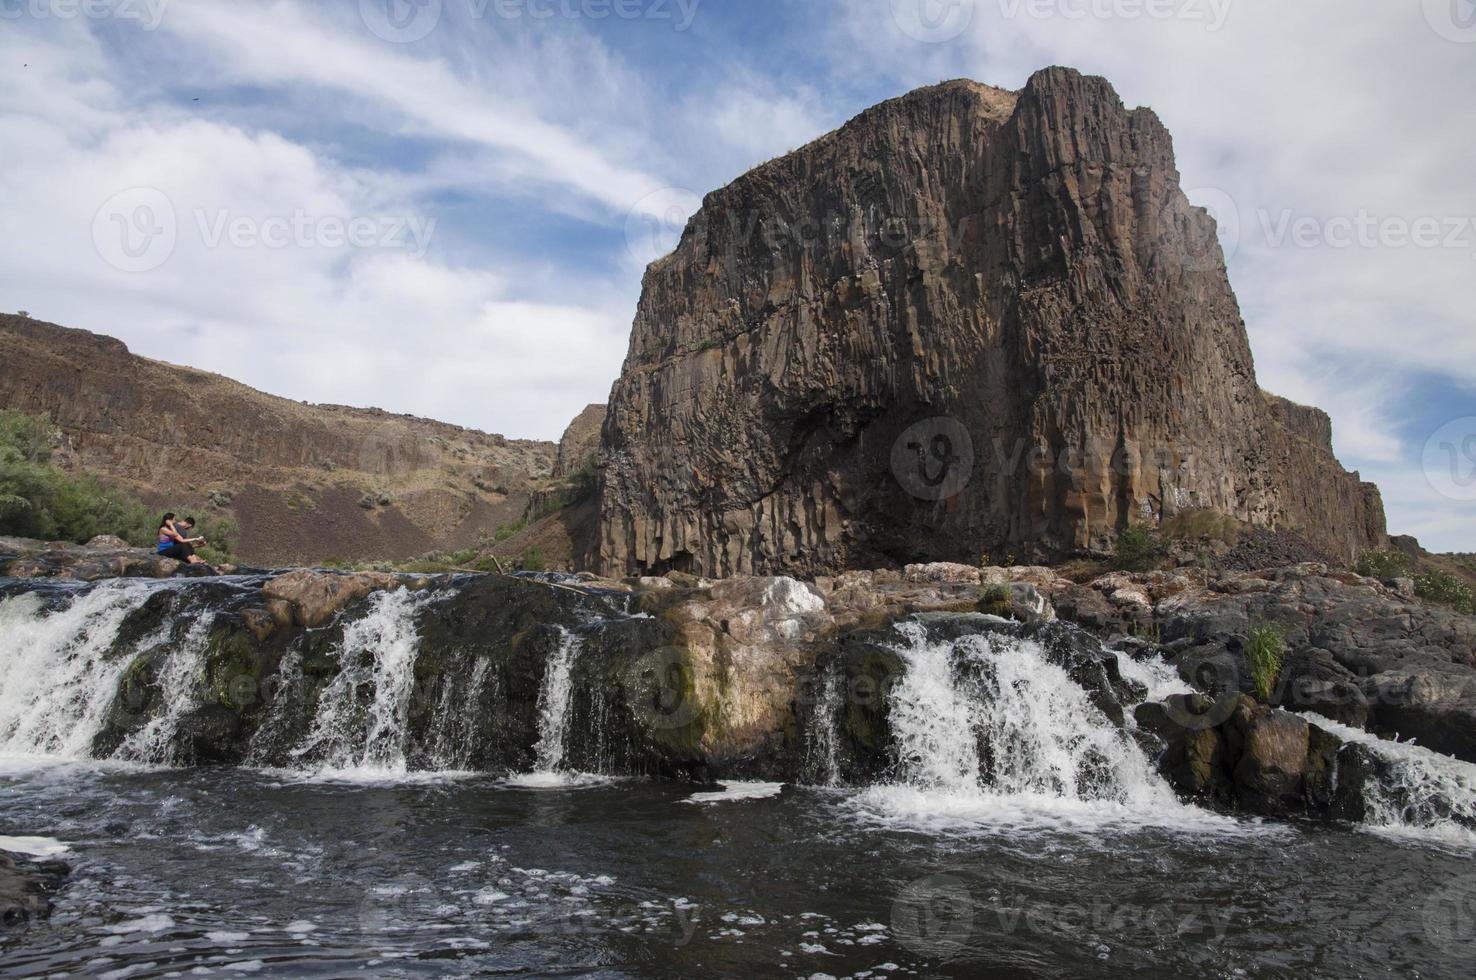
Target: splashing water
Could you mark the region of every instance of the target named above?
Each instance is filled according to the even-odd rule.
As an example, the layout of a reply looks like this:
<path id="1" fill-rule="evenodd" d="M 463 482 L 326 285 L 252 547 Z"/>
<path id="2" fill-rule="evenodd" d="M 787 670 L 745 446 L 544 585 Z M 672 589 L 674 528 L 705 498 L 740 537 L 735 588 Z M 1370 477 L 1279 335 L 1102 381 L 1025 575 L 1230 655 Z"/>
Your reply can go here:
<path id="1" fill-rule="evenodd" d="M 559 771 L 563 762 L 565 738 L 568 730 L 569 712 L 572 696 L 572 671 L 582 643 L 577 636 L 566 630 L 561 630 L 561 639 L 557 649 L 548 661 L 539 700 L 539 728 L 540 738 L 535 750 L 537 773 L 554 773 Z"/>
<path id="2" fill-rule="evenodd" d="M 1362 797 L 1365 809 L 1363 824 L 1370 829 L 1391 835 L 1426 839 L 1476 849 L 1476 766 L 1409 742 L 1389 741 L 1314 714 L 1301 714 L 1307 722 L 1349 743 L 1360 746 L 1382 764 L 1383 773 L 1365 785 Z"/>
<path id="3" fill-rule="evenodd" d="M 402 774 L 408 770 L 407 758 L 408 724 L 419 638 L 413 617 L 431 597 L 400 590 L 375 594 L 365 616 L 346 625 L 340 655 L 340 671 L 320 697 L 312 730 L 291 755 L 333 771 Z"/>
<path id="4" fill-rule="evenodd" d="M 865 790 L 858 798 L 862 806 L 892 817 L 953 825 L 1047 820 L 1071 823 L 1126 819 L 1143 824 L 1230 822 L 1182 804 L 1133 740 L 1093 705 L 1087 692 L 1034 641 L 999 633 L 983 633 L 943 642 L 930 641 L 921 623 L 898 624 L 902 642 L 895 646 L 907 669 L 890 694 L 890 722 L 897 761 L 897 783 Z"/>
<path id="5" fill-rule="evenodd" d="M 840 671 L 834 668 L 826 672 L 806 735 L 806 768 L 813 778 L 822 779 L 825 786 L 835 787 L 840 785 L 838 754 L 839 735 L 837 729 L 837 717 L 842 708 Z"/>
<path id="6" fill-rule="evenodd" d="M 153 764 L 168 764 L 176 761 L 177 750 L 175 739 L 180 719 L 200 705 L 205 669 L 205 657 L 215 616 L 214 612 L 207 611 L 198 615 L 190 625 L 183 638 L 173 647 L 159 670 L 157 681 L 165 708 L 164 714 L 151 720 L 128 736 L 115 754 L 115 758 Z"/>
<path id="7" fill-rule="evenodd" d="M 147 600 L 153 590 L 140 584 L 108 584 L 78 595 L 65 609 L 45 615 L 39 595 L 27 594 L 0 600 L 0 633 L 6 640 L 0 656 L 0 752 L 17 755 L 47 755 L 71 758 L 85 758 L 117 692 L 119 679 L 132 661 L 132 655 L 110 655 L 124 620 Z M 163 642 L 169 636 L 167 626 L 161 635 L 144 640 L 145 644 Z"/>

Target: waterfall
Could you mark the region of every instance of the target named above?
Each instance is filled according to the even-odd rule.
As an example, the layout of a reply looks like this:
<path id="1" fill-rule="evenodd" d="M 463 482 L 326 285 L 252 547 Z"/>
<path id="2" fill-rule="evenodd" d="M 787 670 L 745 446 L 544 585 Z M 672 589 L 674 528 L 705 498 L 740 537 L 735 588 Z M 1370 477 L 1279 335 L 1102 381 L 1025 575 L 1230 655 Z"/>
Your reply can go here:
<path id="1" fill-rule="evenodd" d="M 408 723 L 419 637 L 413 617 L 429 598 L 406 590 L 375 593 L 364 616 L 345 625 L 339 657 L 341 670 L 320 696 L 311 732 L 289 755 L 330 771 L 399 774 L 407 772 Z"/>
<path id="2" fill-rule="evenodd" d="M 156 681 L 162 693 L 161 700 L 166 707 L 164 714 L 150 720 L 126 738 L 115 754 L 117 758 L 145 763 L 166 764 L 175 761 L 177 750 L 175 739 L 180 719 L 199 706 L 205 671 L 205 655 L 216 613 L 207 610 L 198 614 L 180 641 L 174 644 L 159 670 Z"/>
<path id="3" fill-rule="evenodd" d="M 823 780 L 823 785 L 834 787 L 839 785 L 841 776 L 838 759 L 839 734 L 837 728 L 838 715 L 844 706 L 841 695 L 842 681 L 839 669 L 832 668 L 825 673 L 806 733 L 806 748 L 805 769 L 814 779 Z"/>
<path id="4" fill-rule="evenodd" d="M 895 627 L 902 640 L 894 646 L 906 669 L 889 694 L 889 717 L 896 763 L 896 783 L 864 791 L 861 801 L 898 815 L 926 818 L 998 819 L 1002 813 L 1037 812 L 1072 818 L 1088 815 L 1131 816 L 1151 823 L 1198 812 L 1182 805 L 1128 733 L 1111 723 L 1064 667 L 1052 662 L 1041 643 L 1002 632 L 985 632 L 939 642 L 931 641 L 923 624 L 909 621 Z"/>
<path id="5" fill-rule="evenodd" d="M 1311 713 L 1301 715 L 1306 721 L 1348 743 L 1361 747 L 1378 762 L 1378 773 L 1362 787 L 1363 824 L 1372 829 L 1397 835 L 1433 839 L 1468 847 L 1476 846 L 1476 766 L 1409 742 L 1389 741 Z"/>
<path id="6" fill-rule="evenodd" d="M 539 699 L 539 741 L 535 749 L 537 774 L 550 774 L 558 772 L 562 766 L 572 693 L 572 671 L 582 642 L 572 632 L 562 629 L 559 647 L 548 660 Z"/>
<path id="7" fill-rule="evenodd" d="M 48 755 L 75 758 L 85 757 L 117 694 L 119 680 L 132 661 L 132 655 L 120 655 L 112 649 L 125 619 L 153 594 L 146 585 L 110 583 L 78 594 L 65 608 L 46 614 L 40 595 L 31 593 L 0 599 L 0 633 L 4 638 L 0 691 L 0 752 L 18 755 Z M 167 641 L 170 631 L 167 625 L 161 634 L 142 640 L 144 647 Z"/>
<path id="8" fill-rule="evenodd" d="M 483 697 L 490 687 L 495 688 L 496 682 L 491 660 L 480 656 L 475 662 L 470 678 L 465 684 L 446 683 L 443 687 L 437 705 L 432 726 L 434 737 L 431 758 L 436 767 L 441 770 L 464 771 L 468 769 L 477 746 L 476 718 L 483 709 Z"/>

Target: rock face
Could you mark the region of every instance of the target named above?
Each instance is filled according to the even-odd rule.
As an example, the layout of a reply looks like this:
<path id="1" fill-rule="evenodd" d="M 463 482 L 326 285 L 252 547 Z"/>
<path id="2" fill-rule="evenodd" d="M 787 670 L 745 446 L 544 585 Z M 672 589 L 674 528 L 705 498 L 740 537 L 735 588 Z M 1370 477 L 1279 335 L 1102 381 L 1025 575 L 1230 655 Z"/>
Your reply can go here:
<path id="1" fill-rule="evenodd" d="M 49 416 L 64 435 L 58 463 L 85 469 L 130 490 L 161 510 L 204 513 L 217 509 L 235 519 L 241 527 L 237 551 L 247 561 L 265 565 L 303 563 L 327 558 L 394 559 L 465 547 L 523 514 L 534 488 L 553 468 L 557 448 L 550 442 L 521 441 L 380 410 L 306 404 L 265 394 L 221 376 L 138 357 L 117 339 L 12 315 L 0 315 L 0 407 Z M 366 494 L 392 503 L 360 507 Z"/>
<path id="2" fill-rule="evenodd" d="M 586 465 L 595 462 L 598 456 L 601 430 L 607 415 L 606 405 L 594 404 L 585 408 L 567 427 L 560 441 L 553 475 L 558 478 L 572 475 Z"/>
<path id="3" fill-rule="evenodd" d="M 1056 67 L 1036 74 L 1018 94 L 963 80 L 941 84 L 877 106 L 831 134 L 708 195 L 674 253 L 651 265 L 603 435 L 600 563 L 606 572 L 813 573 L 923 561 L 978 562 L 981 553 L 1054 556 L 1110 547 L 1129 522 L 1161 520 L 1185 508 L 1211 508 L 1261 527 L 1292 527 L 1337 557 L 1383 542 L 1386 528 L 1377 489 L 1343 470 L 1332 455 L 1329 418 L 1259 390 L 1243 321 L 1227 277 L 1213 219 L 1181 193 L 1170 136 L 1150 109 L 1126 110 L 1106 81 Z"/>

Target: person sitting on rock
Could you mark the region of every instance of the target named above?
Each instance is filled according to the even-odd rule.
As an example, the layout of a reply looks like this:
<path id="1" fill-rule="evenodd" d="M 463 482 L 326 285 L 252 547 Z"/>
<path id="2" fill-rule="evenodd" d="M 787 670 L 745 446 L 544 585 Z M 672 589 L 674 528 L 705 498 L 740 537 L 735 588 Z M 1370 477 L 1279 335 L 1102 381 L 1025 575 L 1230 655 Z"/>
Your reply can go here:
<path id="1" fill-rule="evenodd" d="M 157 553 L 161 556 L 192 564 L 204 564 L 203 559 L 196 555 L 194 545 L 207 543 L 203 537 L 185 537 L 193 529 L 195 522 L 191 516 L 177 522 L 173 512 L 164 514 L 159 528 Z"/>

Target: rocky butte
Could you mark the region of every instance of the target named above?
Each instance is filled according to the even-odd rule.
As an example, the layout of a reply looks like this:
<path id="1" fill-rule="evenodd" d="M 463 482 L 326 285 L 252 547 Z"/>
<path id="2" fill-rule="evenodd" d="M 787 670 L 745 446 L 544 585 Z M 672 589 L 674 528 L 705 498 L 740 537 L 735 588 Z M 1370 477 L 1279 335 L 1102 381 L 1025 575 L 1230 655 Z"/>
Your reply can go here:
<path id="1" fill-rule="evenodd" d="M 1377 488 L 1342 468 L 1333 455 L 1329 417 L 1259 389 L 1245 328 L 1210 214 L 1191 205 L 1181 189 L 1170 135 L 1151 109 L 1126 109 L 1106 80 L 1050 67 L 1016 93 L 962 80 L 925 88 L 870 109 L 838 130 L 709 194 L 673 253 L 651 265 L 602 436 L 598 565 L 607 573 L 812 574 L 940 560 L 978 563 L 982 553 L 1048 560 L 1109 549 L 1129 524 L 1160 522 L 1185 509 L 1211 508 L 1254 526 L 1293 530 L 1336 559 L 1385 542 L 1384 512 Z"/>

